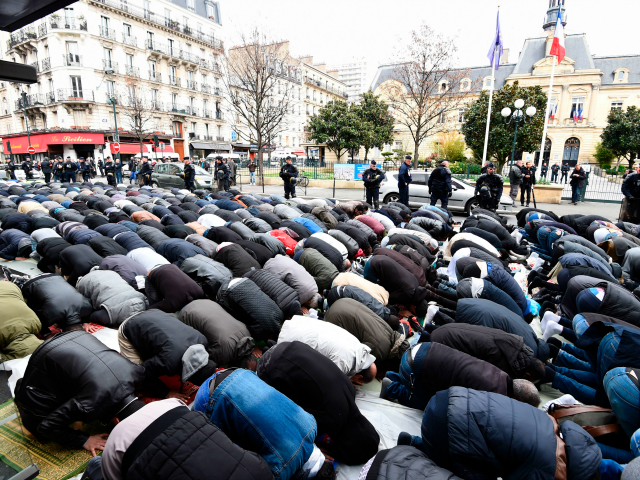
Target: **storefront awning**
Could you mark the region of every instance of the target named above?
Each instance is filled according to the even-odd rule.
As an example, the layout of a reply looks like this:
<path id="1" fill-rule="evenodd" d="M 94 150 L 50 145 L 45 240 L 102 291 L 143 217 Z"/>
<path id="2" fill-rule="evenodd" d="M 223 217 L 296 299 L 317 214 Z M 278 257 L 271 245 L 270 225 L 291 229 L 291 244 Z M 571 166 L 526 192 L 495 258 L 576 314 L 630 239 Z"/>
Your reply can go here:
<path id="1" fill-rule="evenodd" d="M 231 144 L 217 143 L 209 143 L 195 142 L 191 142 L 191 146 L 195 149 L 200 150 L 218 150 L 231 151 L 232 149 Z"/>
<path id="2" fill-rule="evenodd" d="M 120 149 L 119 153 L 124 154 L 133 154 L 140 153 L 140 143 L 120 143 Z M 143 153 L 149 153 L 149 149 L 148 149 L 147 145 L 143 144 L 143 150 L 142 148 Z M 110 145 L 110 150 L 112 154 L 115 153 L 113 146 L 113 144 Z"/>
<path id="3" fill-rule="evenodd" d="M 30 136 L 31 146 L 35 148 L 37 152 L 47 152 L 48 145 L 69 144 L 85 144 L 104 145 L 104 134 L 100 133 L 76 133 L 66 132 L 64 133 L 57 133 L 35 134 Z M 12 154 L 26 154 L 29 146 L 28 138 L 25 134 L 24 136 L 11 137 L 3 139 L 4 152 L 9 154 L 8 143 L 10 143 Z"/>
<path id="4" fill-rule="evenodd" d="M 160 143 L 158 147 L 156 148 L 152 147 L 151 150 L 154 150 L 156 153 L 161 154 L 175 153 L 172 147 L 171 146 L 166 144 Z"/>

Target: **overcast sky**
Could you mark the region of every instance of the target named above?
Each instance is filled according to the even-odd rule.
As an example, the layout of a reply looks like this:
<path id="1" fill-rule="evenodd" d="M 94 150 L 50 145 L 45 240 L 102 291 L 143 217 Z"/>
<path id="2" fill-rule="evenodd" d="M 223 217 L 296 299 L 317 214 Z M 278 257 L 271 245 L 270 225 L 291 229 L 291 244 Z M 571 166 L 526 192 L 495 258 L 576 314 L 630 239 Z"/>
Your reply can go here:
<path id="1" fill-rule="evenodd" d="M 389 63 L 409 38 L 409 32 L 425 24 L 457 39 L 459 64 L 465 67 L 488 65 L 487 53 L 490 48 L 494 33 L 497 8 L 500 4 L 500 16 L 505 47 L 510 49 L 510 62 L 515 62 L 526 38 L 543 36 L 542 24 L 550 0 L 312 0 L 220 0 L 222 19 L 227 45 L 232 45 L 237 38 L 237 32 L 250 30 L 253 25 L 268 30 L 270 38 L 290 40 L 292 56 L 312 54 L 316 63 L 323 61 L 330 65 L 348 61 L 355 58 L 364 58 L 368 64 L 369 84 L 379 64 Z M 640 38 L 637 32 L 637 22 L 640 17 L 640 0 L 566 0 L 567 34 L 586 33 L 592 55 L 640 54 Z"/>

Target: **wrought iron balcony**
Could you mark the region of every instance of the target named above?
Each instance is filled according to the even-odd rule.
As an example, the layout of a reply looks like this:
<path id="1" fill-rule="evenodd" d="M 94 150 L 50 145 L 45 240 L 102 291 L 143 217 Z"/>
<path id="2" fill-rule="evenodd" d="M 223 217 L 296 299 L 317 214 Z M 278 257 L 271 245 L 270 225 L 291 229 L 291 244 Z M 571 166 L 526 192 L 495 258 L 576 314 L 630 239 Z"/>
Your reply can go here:
<path id="1" fill-rule="evenodd" d="M 151 39 L 147 39 L 146 42 L 146 48 L 153 51 L 163 54 L 167 54 L 167 47 L 166 45 Z"/>
<path id="2" fill-rule="evenodd" d="M 197 82 L 196 82 L 192 80 L 187 80 L 187 88 L 193 90 L 197 90 Z"/>
<path id="3" fill-rule="evenodd" d="M 176 104 L 172 104 L 169 110 L 168 108 L 169 113 L 170 112 L 177 113 L 188 114 L 189 110 L 189 106 L 188 105 Z"/>
<path id="4" fill-rule="evenodd" d="M 170 74 L 169 79 L 169 84 L 175 86 L 181 86 L 181 80 L 179 77 L 171 76 Z"/>
<path id="5" fill-rule="evenodd" d="M 87 23 L 85 19 L 79 20 L 72 18 L 62 18 L 50 16 L 49 19 L 49 24 L 52 29 L 57 29 L 78 30 L 87 31 Z"/>
<path id="6" fill-rule="evenodd" d="M 113 70 L 113 73 L 118 73 L 118 63 L 111 60 L 107 60 L 103 59 L 102 62 L 103 67 L 102 70 Z"/>
<path id="7" fill-rule="evenodd" d="M 216 111 L 215 118 L 218 120 L 224 120 L 224 116 L 222 111 Z"/>
<path id="8" fill-rule="evenodd" d="M 37 61 L 35 62 L 30 64 L 30 66 L 32 66 L 36 68 L 36 72 L 39 73 L 40 73 L 39 63 Z"/>
<path id="9" fill-rule="evenodd" d="M 217 136 L 216 139 L 218 142 L 224 142 L 225 140 L 226 139 L 222 136 Z"/>
<path id="10" fill-rule="evenodd" d="M 213 94 L 217 96 L 221 96 L 220 89 L 219 87 L 214 87 L 213 90 Z"/>
<path id="11" fill-rule="evenodd" d="M 57 89 L 57 101 L 81 101 L 88 102 L 86 101 L 95 102 L 94 94 L 93 90 L 89 90 L 65 89 Z"/>
<path id="12" fill-rule="evenodd" d="M 63 57 L 63 65 L 66 66 L 71 67 L 75 67 L 82 66 L 82 56 L 76 54 L 72 54 L 70 53 L 68 54 L 64 54 Z"/>
<path id="13" fill-rule="evenodd" d="M 215 72 L 221 74 L 222 72 L 219 65 L 216 63 L 212 63 L 210 69 Z"/>
<path id="14" fill-rule="evenodd" d="M 122 42 L 127 45 L 137 47 L 137 38 L 134 36 L 127 35 L 123 32 L 122 38 L 123 38 Z"/>
<path id="15" fill-rule="evenodd" d="M 201 91 L 204 93 L 211 93 L 211 88 L 208 84 L 202 83 L 201 86 Z"/>
<path id="16" fill-rule="evenodd" d="M 23 98 L 19 98 L 19 99 L 15 101 L 15 110 L 21 110 L 25 108 L 29 108 L 43 106 L 49 103 L 51 103 L 50 98 L 47 94 L 30 94 L 25 97 L 26 101 L 23 102 Z"/>
<path id="17" fill-rule="evenodd" d="M 211 110 L 207 109 L 203 109 L 203 115 L 201 115 L 205 118 L 213 118 L 213 115 Z"/>
<path id="18" fill-rule="evenodd" d="M 153 70 L 149 70 L 149 80 L 153 81 L 160 82 L 162 81 L 162 77 L 160 72 Z"/>
<path id="19" fill-rule="evenodd" d="M 41 61 L 41 65 L 40 72 L 45 72 L 51 70 L 51 64 L 49 56 Z"/>
<path id="20" fill-rule="evenodd" d="M 164 111 L 162 102 L 156 100 L 152 100 L 150 105 L 150 109 L 156 111 Z"/>
<path id="21" fill-rule="evenodd" d="M 112 99 L 114 100 L 116 105 L 121 105 L 123 104 L 122 99 L 120 95 L 112 92 L 106 92 L 105 94 L 106 98 L 105 103 L 112 105 Z"/>
<path id="22" fill-rule="evenodd" d="M 28 41 L 37 39 L 37 35 L 35 27 L 29 26 L 31 27 L 26 27 L 15 32 L 11 33 L 10 38 L 7 42 L 8 50 L 19 44 Z"/>
<path id="23" fill-rule="evenodd" d="M 131 76 L 139 77 L 140 76 L 140 72 L 139 67 L 134 66 L 130 65 L 125 65 L 125 71 L 126 75 Z"/>
<path id="24" fill-rule="evenodd" d="M 179 53 L 179 58 L 186 61 L 196 64 L 200 64 L 200 58 L 193 54 L 184 50 L 180 50 Z"/>
<path id="25" fill-rule="evenodd" d="M 111 29 L 100 25 L 99 29 L 99 33 L 100 37 L 109 39 L 114 40 L 116 35 L 114 29 Z"/>

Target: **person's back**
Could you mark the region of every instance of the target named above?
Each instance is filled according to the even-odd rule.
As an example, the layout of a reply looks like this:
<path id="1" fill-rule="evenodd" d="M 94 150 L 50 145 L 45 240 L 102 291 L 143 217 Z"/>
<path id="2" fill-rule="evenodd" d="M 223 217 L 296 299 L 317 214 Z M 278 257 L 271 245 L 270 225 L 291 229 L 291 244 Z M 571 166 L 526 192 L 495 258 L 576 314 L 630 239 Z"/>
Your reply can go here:
<path id="1" fill-rule="evenodd" d="M 11 282 L 0 282 L 0 309 L 1 313 L 0 334 L 1 361 L 10 360 L 24 357 L 31 354 L 43 342 L 36 337 L 42 327 L 41 323 L 34 311 L 27 306 L 19 287 Z"/>
<path id="2" fill-rule="evenodd" d="M 82 448 L 90 437 L 83 432 L 69 427 L 74 421 L 90 422 L 96 420 L 109 420 L 135 398 L 135 390 L 144 379 L 144 368 L 132 363 L 91 335 L 82 330 L 57 334 L 37 348 L 31 357 L 23 378 L 17 382 L 15 400 L 25 427 L 41 441 L 53 440 L 68 448 Z"/>
<path id="3" fill-rule="evenodd" d="M 355 389 L 350 381 L 331 360 L 302 342 L 295 341 L 278 343 L 263 355 L 257 369 L 257 375 L 265 382 L 286 396 L 314 417 L 317 423 L 319 432 L 326 433 L 332 441 L 323 445 L 329 453 L 340 461 L 350 465 L 357 465 L 365 462 L 374 455 L 378 447 L 379 437 L 374 428 L 362 415 L 355 403 Z"/>

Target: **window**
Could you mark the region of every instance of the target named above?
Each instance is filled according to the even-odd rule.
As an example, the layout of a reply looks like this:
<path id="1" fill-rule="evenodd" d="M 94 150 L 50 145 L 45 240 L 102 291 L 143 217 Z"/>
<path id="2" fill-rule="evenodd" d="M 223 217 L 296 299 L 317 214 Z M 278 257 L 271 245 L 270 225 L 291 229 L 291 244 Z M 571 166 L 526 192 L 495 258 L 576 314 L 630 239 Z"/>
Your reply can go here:
<path id="1" fill-rule="evenodd" d="M 584 110 L 584 106 L 585 96 L 576 96 L 572 98 L 572 102 L 571 113 L 570 118 L 574 120 L 574 122 L 581 121 L 583 120 Z"/>
<path id="2" fill-rule="evenodd" d="M 128 88 L 128 92 L 130 105 L 134 104 L 136 99 L 136 93 L 135 86 L 133 85 L 129 85 Z"/>
<path id="3" fill-rule="evenodd" d="M 192 11 L 195 11 L 195 0 L 187 0 L 187 8 Z"/>
<path id="4" fill-rule="evenodd" d="M 101 16 L 101 31 L 103 32 L 109 29 L 109 18 L 104 16 Z"/>
<path id="5" fill-rule="evenodd" d="M 440 93 L 444 93 L 448 90 L 448 86 L 447 82 L 442 82 L 440 85 Z"/>
<path id="6" fill-rule="evenodd" d="M 313 100 L 316 101 L 316 92 L 314 89 L 313 94 Z"/>
<path id="7" fill-rule="evenodd" d="M 426 179 L 426 175 L 422 173 L 412 173 L 412 185 L 426 185 L 427 181 Z"/>
<path id="8" fill-rule="evenodd" d="M 151 80 L 155 80 L 157 78 L 156 71 L 156 62 L 152 60 L 150 60 L 149 63 L 149 75 Z"/>
<path id="9" fill-rule="evenodd" d="M 185 33 L 189 33 L 188 18 L 183 16 L 183 26 Z"/>
<path id="10" fill-rule="evenodd" d="M 490 76 L 489 78 L 485 78 L 483 85 L 484 85 L 483 89 L 490 89 L 492 85 L 492 80 Z"/>
<path id="11" fill-rule="evenodd" d="M 165 26 L 171 26 L 171 12 L 170 10 L 165 8 L 164 11 L 165 22 Z"/>
<path id="12" fill-rule="evenodd" d="M 176 176 L 180 174 L 181 170 L 177 165 L 173 164 L 168 164 L 167 166 L 166 164 L 167 170 L 167 174 Z M 179 134 L 174 132 L 174 135 L 179 135 Z M 173 123 L 177 123 L 179 122 L 175 122 Z"/>
<path id="13" fill-rule="evenodd" d="M 125 37 L 131 37 L 132 33 L 132 29 L 131 25 L 124 23 L 123 25 L 123 29 Z"/>
<path id="14" fill-rule="evenodd" d="M 168 39 L 169 54 L 175 56 L 174 53 L 174 40 L 172 39 Z"/>
<path id="15" fill-rule="evenodd" d="M 173 81 L 175 82 L 176 77 L 176 73 L 177 71 L 175 66 L 171 66 L 170 69 L 172 82 Z"/>
<path id="16" fill-rule="evenodd" d="M 625 78 L 625 71 L 619 71 L 617 77 L 617 78 L 619 81 L 623 81 Z"/>
<path id="17" fill-rule="evenodd" d="M 48 80 L 49 92 L 53 92 L 54 90 L 54 86 L 53 81 L 54 80 L 50 79 Z"/>
<path id="18" fill-rule="evenodd" d="M 148 0 L 144 0 L 143 5 L 144 10 L 144 14 L 145 18 L 149 18 L 150 16 L 151 8 L 150 3 Z"/>
<path id="19" fill-rule="evenodd" d="M 465 108 L 459 108 L 459 112 L 458 121 L 460 123 L 464 123 L 465 121 Z"/>
<path id="20" fill-rule="evenodd" d="M 205 124 L 205 131 L 206 137 L 209 137 L 209 124 Z"/>
<path id="21" fill-rule="evenodd" d="M 191 131 L 195 133 L 196 131 L 196 124 L 197 123 L 193 122 L 191 124 Z"/>
<path id="22" fill-rule="evenodd" d="M 222 137 L 222 131 L 221 126 L 217 126 L 217 133 L 218 137 Z"/>
<path id="23" fill-rule="evenodd" d="M 115 82 L 110 80 L 109 79 L 106 83 L 107 93 L 109 97 L 113 96 L 115 92 Z"/>
<path id="24" fill-rule="evenodd" d="M 176 93 L 172 93 L 171 98 L 172 96 L 172 108 L 174 108 L 174 110 L 177 106 L 177 95 Z"/>
<path id="25" fill-rule="evenodd" d="M 72 7 L 68 7 L 64 9 L 65 19 L 65 26 L 74 26 L 75 22 L 75 15 L 74 10 Z"/>
<path id="26" fill-rule="evenodd" d="M 112 50 L 110 49 L 104 48 L 103 50 L 104 56 L 105 68 L 113 68 L 112 61 Z"/>
<path id="27" fill-rule="evenodd" d="M 72 93 L 71 97 L 72 96 L 76 98 L 82 98 L 82 90 L 81 77 L 79 76 L 70 76 L 71 85 Z"/>
<path id="28" fill-rule="evenodd" d="M 152 89 L 151 92 L 151 97 L 154 104 L 157 103 L 158 99 L 158 90 L 156 89 Z"/>
<path id="29" fill-rule="evenodd" d="M 446 123 L 446 113 L 443 109 L 439 114 L 438 118 L 437 123 L 441 124 Z"/>
<path id="30" fill-rule="evenodd" d="M 470 88 L 470 81 L 467 79 L 466 79 L 461 82 L 461 90 L 466 91 L 468 91 Z"/>
<path id="31" fill-rule="evenodd" d="M 195 108 L 195 99 L 194 97 L 190 97 L 189 101 L 189 105 L 192 110 Z"/>
<path id="32" fill-rule="evenodd" d="M 193 72 L 192 70 L 188 70 L 187 73 L 188 74 L 188 78 L 189 82 L 193 82 Z"/>
<path id="33" fill-rule="evenodd" d="M 8 104 L 6 98 L 3 98 L 3 109 L 4 115 L 8 115 Z"/>
<path id="34" fill-rule="evenodd" d="M 78 46 L 77 42 L 66 42 L 67 58 L 67 66 L 78 65 L 79 63 Z"/>
<path id="35" fill-rule="evenodd" d="M 309 115 L 309 106 L 307 103 L 306 108 L 306 114 Z"/>
<path id="36" fill-rule="evenodd" d="M 147 47 L 149 48 L 153 48 L 154 37 L 154 33 L 149 31 L 147 31 Z"/>
<path id="37" fill-rule="evenodd" d="M 6 126 L 7 134 L 11 134 L 12 133 L 12 129 L 10 124 L 7 124 Z"/>
<path id="38" fill-rule="evenodd" d="M 563 158 L 563 162 L 566 161 L 570 162 L 570 166 L 575 166 L 579 158 L 580 142 L 579 138 L 571 137 L 565 142 Z"/>
<path id="39" fill-rule="evenodd" d="M 619 100 L 615 100 L 617 101 L 612 101 L 611 106 L 611 110 L 613 111 L 615 110 L 622 111 L 623 105 L 623 101 Z"/>
<path id="40" fill-rule="evenodd" d="M 207 83 L 207 78 L 206 74 L 201 74 L 201 83 L 202 85 L 206 85 Z"/>

